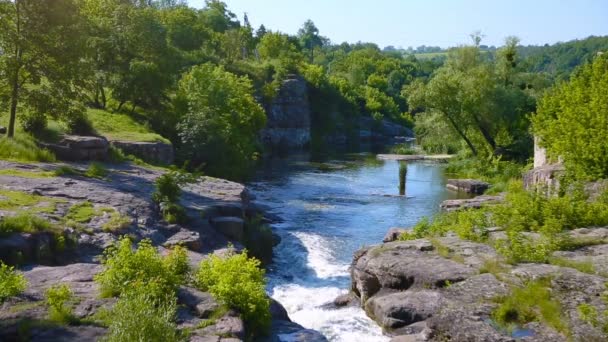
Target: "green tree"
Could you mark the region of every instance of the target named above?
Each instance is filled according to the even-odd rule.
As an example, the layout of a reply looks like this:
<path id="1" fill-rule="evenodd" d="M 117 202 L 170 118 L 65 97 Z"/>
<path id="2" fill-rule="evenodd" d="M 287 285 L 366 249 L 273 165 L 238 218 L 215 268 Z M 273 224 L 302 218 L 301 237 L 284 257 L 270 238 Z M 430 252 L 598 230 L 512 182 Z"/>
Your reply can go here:
<path id="1" fill-rule="evenodd" d="M 323 46 L 326 39 L 319 35 L 319 31 L 312 20 L 307 20 L 303 25 L 303 26 L 298 32 L 298 37 L 302 46 L 309 52 L 309 57 L 311 64 L 314 59 L 314 52 L 315 48 Z"/>
<path id="2" fill-rule="evenodd" d="M 0 69 L 0 73 L 7 83 L 10 113 L 8 132 L 9 138 L 14 136 L 15 124 L 18 110 L 22 104 L 27 107 L 32 100 L 31 96 L 42 86 L 57 89 L 61 88 L 64 96 L 74 96 L 72 80 L 76 77 L 72 77 L 78 70 L 81 37 L 80 20 L 77 4 L 72 0 L 39 1 L 35 0 L 0 0 Z"/>
<path id="3" fill-rule="evenodd" d="M 568 82 L 559 84 L 545 96 L 540 101 L 536 115 L 532 115 L 533 129 L 534 133 L 538 136 L 552 158 L 562 157 L 567 170 L 575 177 L 581 179 L 591 179 L 608 178 L 608 112 L 608 55 L 603 54 L 596 57 L 593 62 L 586 65 Z"/>
<path id="4" fill-rule="evenodd" d="M 178 100 L 185 104 L 180 108 L 187 108 L 182 120 L 178 127 L 182 145 L 182 151 L 187 159 L 197 163 L 206 163 L 207 169 L 216 174 L 221 174 L 226 177 L 238 178 L 243 176 L 254 159 L 257 148 L 257 134 L 264 126 L 266 121 L 265 112 L 252 96 L 253 91 L 251 81 L 245 77 L 239 77 L 217 66 L 210 64 L 204 64 L 195 67 L 189 72 L 185 74 L 180 82 Z"/>

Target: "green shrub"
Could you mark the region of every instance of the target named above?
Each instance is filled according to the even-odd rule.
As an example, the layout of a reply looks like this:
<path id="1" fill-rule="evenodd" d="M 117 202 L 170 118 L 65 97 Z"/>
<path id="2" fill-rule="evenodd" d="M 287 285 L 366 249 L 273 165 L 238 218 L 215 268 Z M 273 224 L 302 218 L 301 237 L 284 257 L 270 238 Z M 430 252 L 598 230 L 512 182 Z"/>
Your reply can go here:
<path id="1" fill-rule="evenodd" d="M 27 283 L 25 277 L 21 274 L 15 271 L 14 268 L 7 265 L 0 261 L 0 303 L 9 298 L 17 295 L 21 293 L 26 289 Z"/>
<path id="2" fill-rule="evenodd" d="M 596 57 L 593 62 L 586 65 L 567 82 L 558 85 L 544 96 L 539 103 L 536 115 L 532 115 L 533 131 L 540 137 L 542 145 L 546 147 L 550 157 L 556 160 L 562 156 L 567 171 L 576 179 L 594 180 L 608 177 L 608 123 L 606 119 L 608 115 L 608 62 L 608 55 L 604 54 Z"/>
<path id="3" fill-rule="evenodd" d="M 108 175 L 108 171 L 103 164 L 95 162 L 92 162 L 84 173 L 85 176 L 91 178 L 103 179 L 104 178 Z"/>
<path id="4" fill-rule="evenodd" d="M 155 294 L 161 292 L 151 284 L 146 285 L 142 284 L 138 284 L 124 293 L 108 314 L 105 322 L 108 326 L 109 334 L 105 337 L 105 341 L 112 342 L 137 341 L 161 341 L 165 342 L 178 341 L 182 340 L 174 323 L 177 307 L 175 296 L 169 293 L 161 293 L 160 297 Z"/>
<path id="5" fill-rule="evenodd" d="M 41 133 L 46 128 L 48 123 L 47 118 L 45 114 L 34 111 L 27 111 L 20 117 L 21 125 L 24 131 L 35 135 Z"/>
<path id="6" fill-rule="evenodd" d="M 162 175 L 156 179 L 155 184 L 156 188 L 152 196 L 154 201 L 158 203 L 166 202 L 173 203 L 177 203 L 181 194 L 181 189 L 177 178 L 174 173 L 169 172 Z"/>
<path id="7" fill-rule="evenodd" d="M 214 255 L 201 262 L 200 267 L 195 276 L 196 286 L 203 291 L 208 291 L 220 302 L 239 311 L 248 325 L 256 333 L 266 333 L 270 326 L 270 314 L 269 307 L 270 303 L 265 291 L 264 270 L 260 268 L 260 262 L 253 258 L 248 258 L 247 252 L 240 254 L 233 254 L 224 258 Z"/>
<path id="8" fill-rule="evenodd" d="M 408 155 L 412 155 L 419 154 L 419 152 L 415 149 L 405 144 L 401 144 L 395 146 L 391 148 L 390 152 L 394 154 Z"/>
<path id="9" fill-rule="evenodd" d="M 70 288 L 65 284 L 50 287 L 46 292 L 46 304 L 48 308 L 49 320 L 59 323 L 66 324 L 74 323 L 76 320 L 72 312 L 69 301 L 72 301 L 73 294 Z"/>
<path id="10" fill-rule="evenodd" d="M 16 216 L 8 216 L 0 220 L 0 236 L 4 236 L 19 232 L 32 233 L 39 232 L 52 231 L 55 227 L 46 220 L 32 214 L 25 212 L 17 214 Z"/>
<path id="11" fill-rule="evenodd" d="M 514 327 L 520 326 L 530 322 L 540 321 L 552 327 L 556 330 L 563 333 L 568 334 L 569 329 L 562 316 L 562 310 L 560 302 L 551 297 L 550 281 L 546 279 L 541 280 L 529 281 L 524 287 L 512 289 L 511 293 L 507 296 L 497 299 L 499 306 L 492 312 L 492 317 L 496 323 L 510 330 Z"/>
<path id="12" fill-rule="evenodd" d="M 55 158 L 54 154 L 48 150 L 38 146 L 33 138 L 27 134 L 20 134 L 13 138 L 1 137 L 0 140 L 0 159 L 5 160 L 24 162 L 54 162 Z"/>
<path id="13" fill-rule="evenodd" d="M 142 240 L 137 248 L 133 250 L 130 238 L 124 237 L 113 246 L 105 250 L 103 262 L 104 270 L 95 276 L 95 281 L 100 284 L 102 295 L 107 297 L 119 295 L 135 285 L 153 283 L 157 284 L 158 293 L 152 294 L 160 297 L 168 293 L 174 293 L 177 288 L 184 280 L 187 262 L 186 251 L 182 248 L 177 248 L 167 257 L 160 256 L 149 240 Z"/>

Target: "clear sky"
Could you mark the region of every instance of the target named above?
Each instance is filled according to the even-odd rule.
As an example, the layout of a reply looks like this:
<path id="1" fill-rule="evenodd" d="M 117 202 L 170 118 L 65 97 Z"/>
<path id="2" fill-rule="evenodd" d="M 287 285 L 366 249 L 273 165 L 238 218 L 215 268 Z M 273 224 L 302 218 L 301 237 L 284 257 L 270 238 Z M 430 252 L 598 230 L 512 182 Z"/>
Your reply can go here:
<path id="1" fill-rule="evenodd" d="M 241 20 L 246 11 L 252 25 L 257 28 L 262 23 L 268 28 L 294 35 L 305 20 L 312 19 L 322 35 L 328 37 L 334 43 L 363 41 L 376 43 L 381 47 L 390 45 L 405 47 L 422 45 L 448 47 L 469 42 L 469 34 L 479 30 L 486 36 L 481 44 L 501 46 L 505 37 L 511 35 L 519 36 L 523 45 L 552 43 L 586 37 L 590 35 L 608 35 L 608 0 L 381 0 L 223 0 Z M 204 7 L 204 0 L 187 0 L 192 7 Z"/>

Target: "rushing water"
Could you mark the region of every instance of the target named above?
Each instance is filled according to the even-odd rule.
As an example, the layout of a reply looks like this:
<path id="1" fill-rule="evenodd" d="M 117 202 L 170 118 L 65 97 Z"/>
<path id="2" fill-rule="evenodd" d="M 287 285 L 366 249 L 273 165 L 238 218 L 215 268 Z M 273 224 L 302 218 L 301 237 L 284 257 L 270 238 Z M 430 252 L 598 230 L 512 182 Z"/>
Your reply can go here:
<path id="1" fill-rule="evenodd" d="M 407 165 L 406 197 L 397 196 L 399 191 L 399 163 L 395 161 L 377 162 L 373 156 L 358 155 L 322 164 L 291 160 L 276 163 L 261 171 L 257 181 L 250 185 L 259 202 L 272 208 L 271 212 L 281 217 L 285 221 L 272 226 L 283 240 L 275 250 L 275 261 L 269 268 L 269 294 L 285 306 L 292 320 L 308 328 L 319 330 L 332 341 L 389 341 L 388 337 L 382 335 L 381 329 L 358 308 L 327 309 L 324 305 L 333 301 L 335 297 L 348 291 L 350 284 L 348 269 L 354 252 L 362 246 L 379 243 L 390 226 L 411 226 L 424 216 L 428 216 L 436 212 L 441 201 L 452 195 L 446 190 L 442 166 L 434 164 L 412 163 Z"/>

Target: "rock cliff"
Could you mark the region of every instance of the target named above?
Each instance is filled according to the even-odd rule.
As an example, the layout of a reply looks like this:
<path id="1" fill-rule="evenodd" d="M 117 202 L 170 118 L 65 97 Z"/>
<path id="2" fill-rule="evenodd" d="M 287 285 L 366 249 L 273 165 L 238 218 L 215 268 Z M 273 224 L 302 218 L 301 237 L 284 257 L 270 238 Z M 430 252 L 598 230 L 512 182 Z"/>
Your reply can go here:
<path id="1" fill-rule="evenodd" d="M 311 125 L 311 114 L 307 86 L 305 80 L 295 75 L 290 75 L 282 84 L 271 104 L 266 108 L 267 118 L 267 127 L 261 131 L 261 139 L 264 144 L 270 148 L 291 149 L 297 149 L 305 147 L 310 143 L 311 135 L 310 129 Z"/>

